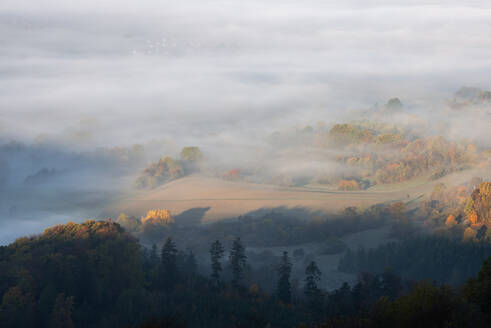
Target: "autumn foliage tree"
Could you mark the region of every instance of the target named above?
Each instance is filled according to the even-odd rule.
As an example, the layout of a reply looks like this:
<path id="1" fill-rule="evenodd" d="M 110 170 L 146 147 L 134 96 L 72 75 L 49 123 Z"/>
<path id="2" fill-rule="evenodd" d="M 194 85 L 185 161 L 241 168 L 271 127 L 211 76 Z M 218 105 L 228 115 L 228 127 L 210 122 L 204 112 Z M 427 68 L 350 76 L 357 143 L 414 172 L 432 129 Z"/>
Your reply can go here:
<path id="1" fill-rule="evenodd" d="M 491 182 L 483 182 L 473 191 L 466 205 L 466 211 L 470 218 L 472 217 L 474 221 L 485 224 L 491 223 Z"/>
<path id="2" fill-rule="evenodd" d="M 156 163 L 153 163 L 143 171 L 139 178 L 136 181 L 136 187 L 141 189 L 148 188 L 154 188 L 162 184 L 173 180 L 182 177 L 184 174 L 184 169 L 179 161 L 172 158 L 168 156 L 165 156 Z"/>
<path id="3" fill-rule="evenodd" d="M 338 190 L 347 191 L 356 191 L 361 189 L 359 183 L 355 180 L 345 180 L 343 179 L 338 182 Z"/>

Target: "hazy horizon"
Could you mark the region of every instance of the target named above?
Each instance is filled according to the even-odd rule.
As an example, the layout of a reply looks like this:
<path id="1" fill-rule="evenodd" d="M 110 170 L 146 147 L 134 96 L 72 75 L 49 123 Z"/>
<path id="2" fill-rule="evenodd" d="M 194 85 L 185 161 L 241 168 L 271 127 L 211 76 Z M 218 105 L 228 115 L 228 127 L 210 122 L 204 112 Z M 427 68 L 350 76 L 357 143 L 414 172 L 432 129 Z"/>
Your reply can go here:
<path id="1" fill-rule="evenodd" d="M 67 144 L 71 147 L 89 148 L 128 145 L 158 140 L 218 141 L 240 139 L 269 133 L 282 127 L 311 124 L 321 120 L 331 123 L 349 117 L 349 113 L 385 103 L 389 98 L 398 97 L 408 106 L 428 110 L 425 106 L 439 105 L 461 86 L 474 86 L 490 90 L 491 59 L 485 55 L 491 47 L 491 37 L 484 32 L 491 20 L 491 6 L 484 1 L 467 2 L 463 5 L 453 1 L 414 2 L 410 5 L 392 1 L 349 1 L 342 4 L 332 1 L 308 1 L 300 3 L 289 1 L 252 2 L 224 1 L 140 1 L 136 3 L 128 1 L 47 1 L 3 1 L 0 5 L 1 76 L 0 85 L 0 138 L 31 142 L 40 140 Z"/>

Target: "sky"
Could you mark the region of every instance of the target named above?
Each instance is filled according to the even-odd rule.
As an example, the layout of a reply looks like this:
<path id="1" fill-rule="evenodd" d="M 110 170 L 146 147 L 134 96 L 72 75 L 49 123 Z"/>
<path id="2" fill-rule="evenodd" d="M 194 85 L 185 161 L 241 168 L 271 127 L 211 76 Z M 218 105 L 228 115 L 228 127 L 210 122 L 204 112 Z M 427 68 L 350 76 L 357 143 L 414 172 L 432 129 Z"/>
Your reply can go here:
<path id="1" fill-rule="evenodd" d="M 48 140 L 88 147 L 123 145 L 157 140 L 241 140 L 245 137 L 270 133 L 280 126 L 310 124 L 319 120 L 333 121 L 342 119 L 350 111 L 386 102 L 388 98 L 398 96 L 405 104 L 416 105 L 451 97 L 452 93 L 465 84 L 490 90 L 491 56 L 491 4 L 487 1 L 410 1 L 353 1 L 228 1 L 186 0 L 181 1 L 143 0 L 139 1 L 1 0 L 0 5 L 0 138 L 30 141 Z"/>

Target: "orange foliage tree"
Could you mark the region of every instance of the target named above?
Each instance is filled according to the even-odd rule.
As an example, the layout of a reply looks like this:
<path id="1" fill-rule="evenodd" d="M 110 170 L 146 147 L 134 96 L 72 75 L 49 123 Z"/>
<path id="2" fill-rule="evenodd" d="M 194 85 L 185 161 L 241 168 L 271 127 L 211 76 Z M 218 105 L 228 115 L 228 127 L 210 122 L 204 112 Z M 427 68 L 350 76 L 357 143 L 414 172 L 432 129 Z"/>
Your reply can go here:
<path id="1" fill-rule="evenodd" d="M 355 180 L 343 180 L 345 179 L 338 181 L 338 190 L 351 191 L 359 190 L 361 189 L 359 183 Z"/>

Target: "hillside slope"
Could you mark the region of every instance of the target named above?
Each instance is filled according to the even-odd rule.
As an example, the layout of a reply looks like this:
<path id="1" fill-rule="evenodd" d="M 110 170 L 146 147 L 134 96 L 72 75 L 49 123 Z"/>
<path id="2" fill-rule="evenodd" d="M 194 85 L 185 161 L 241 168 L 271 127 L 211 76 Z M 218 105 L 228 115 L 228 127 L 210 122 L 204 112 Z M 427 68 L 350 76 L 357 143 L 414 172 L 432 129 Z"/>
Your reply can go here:
<path id="1" fill-rule="evenodd" d="M 206 209 L 201 222 L 208 222 L 233 217 L 261 209 L 282 207 L 287 208 L 303 207 L 313 211 L 334 212 L 349 206 L 355 206 L 366 207 L 374 204 L 395 201 L 404 201 L 419 200 L 430 194 L 435 184 L 441 182 L 462 182 L 474 175 L 489 175 L 489 172 L 473 170 L 451 174 L 441 179 L 430 181 L 426 179 L 419 179 L 404 183 L 382 186 L 378 186 L 362 191 L 353 192 L 333 191 L 318 187 L 282 187 L 270 185 L 227 181 L 217 178 L 194 176 L 190 176 L 173 181 L 152 190 L 136 191 L 112 203 L 105 211 L 105 215 L 114 217 L 123 212 L 129 215 L 140 216 L 149 209 L 156 208 L 165 208 L 176 214 L 195 208 Z"/>

